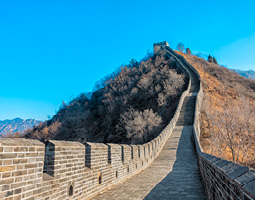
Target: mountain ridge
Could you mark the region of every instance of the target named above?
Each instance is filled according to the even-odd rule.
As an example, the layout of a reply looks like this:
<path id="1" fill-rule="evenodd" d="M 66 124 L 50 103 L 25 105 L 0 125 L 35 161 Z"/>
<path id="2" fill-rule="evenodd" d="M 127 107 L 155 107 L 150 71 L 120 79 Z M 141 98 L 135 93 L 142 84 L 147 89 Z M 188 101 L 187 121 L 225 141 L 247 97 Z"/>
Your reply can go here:
<path id="1" fill-rule="evenodd" d="M 234 69 L 230 69 L 241 75 L 242 76 L 247 77 L 245 78 L 255 79 L 255 71 L 251 70 L 244 70 Z"/>
<path id="2" fill-rule="evenodd" d="M 4 137 L 9 134 L 12 134 L 16 132 L 22 133 L 23 132 L 29 128 L 33 128 L 35 126 L 39 125 L 42 121 L 37 120 L 33 119 L 22 119 L 18 117 L 17 117 L 13 119 L 0 120 L 0 137 Z"/>

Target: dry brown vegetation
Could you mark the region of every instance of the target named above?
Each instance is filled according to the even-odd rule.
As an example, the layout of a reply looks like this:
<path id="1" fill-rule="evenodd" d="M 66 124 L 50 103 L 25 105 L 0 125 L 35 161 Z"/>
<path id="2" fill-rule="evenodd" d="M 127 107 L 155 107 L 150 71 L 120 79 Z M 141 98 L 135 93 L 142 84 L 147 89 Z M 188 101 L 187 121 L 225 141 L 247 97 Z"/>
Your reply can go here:
<path id="1" fill-rule="evenodd" d="M 201 142 L 205 152 L 245 165 L 252 167 L 255 167 L 255 80 L 245 78 L 230 70 L 214 63 L 210 63 L 204 60 L 204 59 L 178 52 L 186 58 L 188 62 L 196 68 L 201 76 L 204 94 L 201 116 Z"/>
<path id="2" fill-rule="evenodd" d="M 171 59 L 160 56 L 153 56 L 145 61 L 138 63 L 133 59 L 129 65 L 122 67 L 118 70 L 97 83 L 93 93 L 82 94 L 67 104 L 63 105 L 55 116 L 50 120 L 43 123 L 31 130 L 27 131 L 26 137 L 43 140 L 44 139 L 72 140 L 96 142 L 130 143 L 137 144 L 146 142 L 157 136 L 171 119 L 177 106 L 180 95 L 187 86 L 187 82 L 184 75 L 177 71 L 177 64 L 174 59 Z"/>

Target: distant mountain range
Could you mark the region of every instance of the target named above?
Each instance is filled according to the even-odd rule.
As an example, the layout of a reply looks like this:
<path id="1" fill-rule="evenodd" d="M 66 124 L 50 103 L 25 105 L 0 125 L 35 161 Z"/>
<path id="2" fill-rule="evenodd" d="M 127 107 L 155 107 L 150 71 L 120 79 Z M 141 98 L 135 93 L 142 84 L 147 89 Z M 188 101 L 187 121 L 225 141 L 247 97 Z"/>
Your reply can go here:
<path id="1" fill-rule="evenodd" d="M 11 120 L 7 120 L 1 121 L 0 119 L 0 137 L 2 137 L 7 134 L 9 133 L 13 133 L 19 131 L 17 132 L 21 133 L 25 130 L 29 128 L 34 128 L 32 127 L 37 125 L 42 121 L 40 121 L 33 119 L 26 119 L 16 118 Z"/>
<path id="2" fill-rule="evenodd" d="M 251 70 L 246 71 L 234 69 L 231 69 L 236 72 L 242 76 L 247 77 L 245 78 L 255 79 L 255 71 Z"/>
<path id="3" fill-rule="evenodd" d="M 194 55 L 201 58 L 202 58 L 207 61 L 208 57 L 208 54 L 204 54 L 204 53 L 199 52 L 195 54 Z"/>
<path id="4" fill-rule="evenodd" d="M 236 72 L 242 76 L 247 78 L 254 79 L 255 79 L 255 71 L 251 70 L 243 71 L 245 70 L 231 69 L 229 68 L 231 70 Z M 204 53 L 199 52 L 195 54 L 194 55 L 196 56 L 204 59 L 205 60 L 209 59 L 208 58 L 208 54 L 204 54 Z M 228 66 L 224 66 L 226 67 L 228 68 Z"/>

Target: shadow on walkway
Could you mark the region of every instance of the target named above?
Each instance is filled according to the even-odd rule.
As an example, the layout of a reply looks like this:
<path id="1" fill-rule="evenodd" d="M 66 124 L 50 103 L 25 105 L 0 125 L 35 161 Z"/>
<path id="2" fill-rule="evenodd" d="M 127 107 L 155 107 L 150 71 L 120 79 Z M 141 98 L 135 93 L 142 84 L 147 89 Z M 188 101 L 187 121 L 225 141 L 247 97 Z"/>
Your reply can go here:
<path id="1" fill-rule="evenodd" d="M 197 160 L 195 150 L 194 143 L 194 139 L 192 133 L 192 126 L 177 126 L 174 131 L 171 137 L 167 142 L 160 155 L 155 159 L 154 164 L 158 165 L 158 171 L 156 168 L 155 173 L 156 173 L 165 168 L 171 168 L 169 164 L 169 159 L 173 161 L 172 171 L 160 182 L 154 187 L 144 199 L 146 200 L 169 199 L 183 199 L 207 199 L 205 192 L 199 172 Z"/>

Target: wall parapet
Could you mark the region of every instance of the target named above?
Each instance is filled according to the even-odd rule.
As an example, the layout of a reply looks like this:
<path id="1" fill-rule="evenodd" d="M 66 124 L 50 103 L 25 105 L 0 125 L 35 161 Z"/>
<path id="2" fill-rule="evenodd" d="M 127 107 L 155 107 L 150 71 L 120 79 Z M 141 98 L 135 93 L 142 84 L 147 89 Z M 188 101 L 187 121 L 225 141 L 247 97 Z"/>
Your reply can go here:
<path id="1" fill-rule="evenodd" d="M 249 168 L 223 159 L 209 154 L 205 154 L 200 143 L 200 115 L 201 107 L 203 99 L 203 92 L 202 87 L 201 78 L 197 70 L 193 66 L 188 63 L 184 57 L 180 55 L 173 51 L 169 46 L 165 48 L 170 51 L 174 54 L 185 63 L 187 67 L 195 73 L 196 77 L 200 83 L 200 87 L 196 99 L 195 112 L 193 128 L 194 138 L 196 150 L 197 153 L 200 171 L 207 193 L 209 200 L 218 199 L 231 199 L 250 200 L 255 199 L 255 170 Z"/>
<path id="2" fill-rule="evenodd" d="M 144 144 L 138 145 L 91 143 L 86 143 L 82 144 L 78 142 L 62 141 L 51 140 L 44 144 L 36 140 L 0 138 L 0 199 L 6 200 L 13 199 L 22 199 L 26 200 L 35 199 L 79 199 L 84 198 L 88 199 L 92 197 L 115 184 L 130 178 L 144 169 L 157 157 L 167 140 L 171 135 L 179 116 L 183 102 L 191 87 L 191 81 L 189 80 L 187 89 L 181 96 L 177 108 L 173 117 L 169 123 L 161 133 L 151 141 Z M 180 67 L 183 72 L 186 72 L 186 68 L 181 65 Z M 168 45 L 165 41 L 164 43 L 153 46 Z"/>

